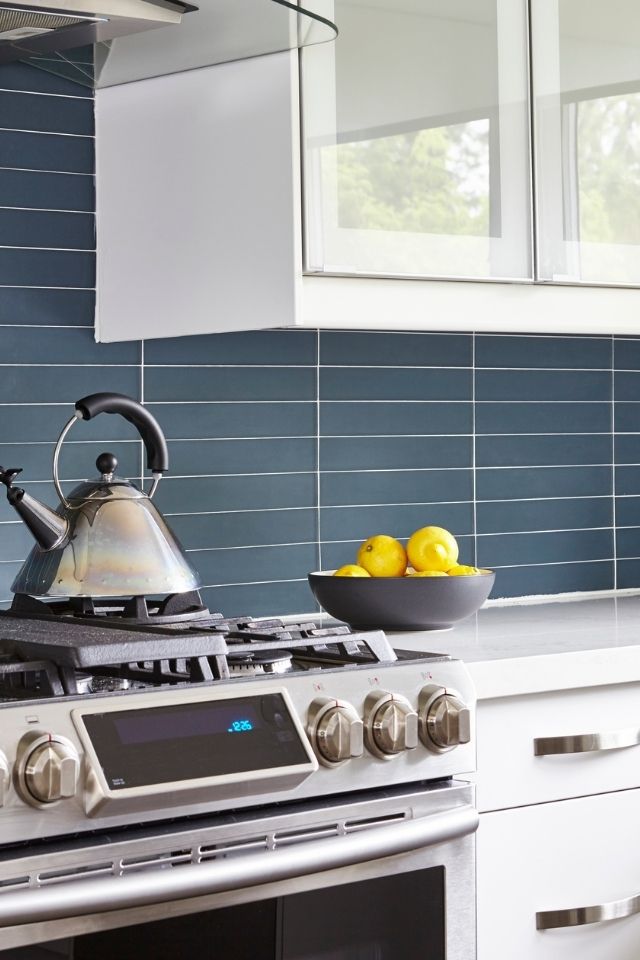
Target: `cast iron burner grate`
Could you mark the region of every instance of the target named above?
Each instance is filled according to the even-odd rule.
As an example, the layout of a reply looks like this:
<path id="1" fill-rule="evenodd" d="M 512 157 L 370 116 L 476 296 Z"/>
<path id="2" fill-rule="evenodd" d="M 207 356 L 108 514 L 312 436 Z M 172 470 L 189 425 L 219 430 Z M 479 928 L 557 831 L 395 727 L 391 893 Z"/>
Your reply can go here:
<path id="1" fill-rule="evenodd" d="M 141 596 L 126 598 L 106 598 L 102 599 L 83 597 L 43 600 L 24 594 L 15 594 L 8 614 L 17 617 L 45 619 L 69 618 L 100 621 L 103 625 L 115 622 L 119 625 L 134 626 L 180 624 L 184 622 L 210 620 L 215 621 L 223 619 L 221 614 L 211 614 L 202 602 L 200 595 L 196 590 L 186 593 L 172 594 L 160 599 Z"/>
<path id="2" fill-rule="evenodd" d="M 92 604 L 48 603 L 22 597 L 16 599 L 13 609 L 0 613 L 0 700 L 32 699 L 69 695 L 90 695 L 102 689 L 115 693 L 126 689 L 229 680 L 250 676 L 271 676 L 280 672 L 346 668 L 396 662 L 398 656 L 381 630 L 353 633 L 347 625 L 320 626 L 312 620 L 289 624 L 277 619 L 255 621 L 246 617 L 226 619 L 203 608 L 198 593 L 160 601 L 144 601 L 148 619 L 131 622 L 121 613 L 133 610 L 133 600 L 108 605 L 105 614 L 101 602 Z M 204 614 L 181 621 L 163 622 L 164 616 L 179 616 L 186 596 L 190 613 L 198 607 Z M 407 652 L 401 659 L 421 659 Z"/>

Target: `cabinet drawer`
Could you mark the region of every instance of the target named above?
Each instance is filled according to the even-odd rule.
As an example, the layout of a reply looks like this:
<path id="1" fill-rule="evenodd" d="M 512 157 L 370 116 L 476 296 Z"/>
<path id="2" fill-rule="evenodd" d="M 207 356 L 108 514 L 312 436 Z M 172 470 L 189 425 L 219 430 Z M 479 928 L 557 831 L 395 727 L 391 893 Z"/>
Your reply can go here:
<path id="1" fill-rule="evenodd" d="M 640 836 L 636 827 L 640 804 L 640 789 L 482 815 L 477 837 L 478 918 L 478 960 L 621 960 L 636 960 L 640 955 L 640 914 L 631 912 L 640 905 L 632 900 L 640 893 Z M 570 919 L 564 911 L 585 907 L 594 907 L 619 902 L 619 911 L 632 914 L 618 919 L 542 930 L 537 928 L 537 914 L 554 911 L 556 922 L 567 923 Z"/>
<path id="2" fill-rule="evenodd" d="M 485 811 L 640 787 L 640 684 L 636 683 L 483 701 L 478 704 L 478 782 L 477 798 L 479 809 Z"/>

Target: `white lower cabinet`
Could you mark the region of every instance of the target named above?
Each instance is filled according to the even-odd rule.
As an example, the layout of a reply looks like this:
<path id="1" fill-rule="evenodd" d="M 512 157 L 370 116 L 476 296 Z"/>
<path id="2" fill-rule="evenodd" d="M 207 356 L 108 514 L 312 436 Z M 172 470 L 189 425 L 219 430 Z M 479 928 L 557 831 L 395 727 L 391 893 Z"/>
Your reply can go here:
<path id="1" fill-rule="evenodd" d="M 482 812 L 617 791 L 640 787 L 640 683 L 629 683 L 560 691 L 482 701 L 479 706 L 477 724 L 478 763 L 477 792 L 478 809 Z M 624 748 L 612 749 L 615 744 Z"/>
<path id="2" fill-rule="evenodd" d="M 628 912 L 635 906 L 627 901 L 638 896 L 636 907 L 640 910 L 640 788 L 482 814 L 477 838 L 478 922 L 478 960 L 638 960 L 640 956 L 640 913 L 605 921 L 545 930 L 537 929 L 536 917 L 541 912 L 567 910 L 620 902 L 619 912 Z"/>

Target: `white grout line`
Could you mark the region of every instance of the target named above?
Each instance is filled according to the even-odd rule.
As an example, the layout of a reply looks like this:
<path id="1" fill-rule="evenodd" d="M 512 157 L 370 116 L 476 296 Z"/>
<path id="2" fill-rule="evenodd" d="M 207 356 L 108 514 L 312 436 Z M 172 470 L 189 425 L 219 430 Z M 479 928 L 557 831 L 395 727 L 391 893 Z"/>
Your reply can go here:
<path id="1" fill-rule="evenodd" d="M 516 564 L 494 565 L 491 570 L 510 569 L 516 569 L 536 567 L 545 567 L 586 564 L 603 563 L 614 563 L 613 557 L 602 557 L 602 558 L 567 560 Z"/>
<path id="2" fill-rule="evenodd" d="M 20 245 L 0 244 L 0 250 L 36 251 L 43 252 L 83 253 L 84 254 L 95 254 L 95 248 L 75 248 L 61 247 Z"/>
<path id="3" fill-rule="evenodd" d="M 581 500 L 608 500 L 612 497 L 610 493 L 601 493 L 599 494 L 559 495 L 554 495 L 546 497 L 528 497 L 496 498 L 478 499 L 478 504 L 502 503 L 500 504 L 519 503 L 542 502 L 549 502 Z"/>
<path id="4" fill-rule="evenodd" d="M 514 536 L 525 535 L 530 536 L 542 534 L 571 533 L 595 531 L 601 530 L 608 531 L 614 530 L 613 525 L 605 525 L 607 526 L 591 527 L 548 528 L 540 529 L 527 529 L 511 531 L 506 530 L 491 532 L 480 532 L 477 537 L 491 537 Z"/>
<path id="5" fill-rule="evenodd" d="M 96 368 L 109 369 L 136 368 L 140 365 L 137 363 L 118 363 L 106 364 L 92 363 L 80 361 L 74 364 L 64 363 L 0 363 L 0 368 L 45 368 L 68 369 L 75 369 Z"/>
<path id="6" fill-rule="evenodd" d="M 519 464 L 478 466 L 477 469 L 481 471 L 500 470 L 517 470 L 578 469 L 598 467 L 605 467 L 609 468 L 613 464 L 606 462 L 592 463 L 573 464 L 569 463 L 563 464 Z"/>
<path id="7" fill-rule="evenodd" d="M 467 371 L 474 370 L 473 365 L 460 364 L 450 365 L 394 364 L 366 364 L 347 363 L 343 364 L 323 364 L 323 369 L 351 370 L 355 369 L 376 370 L 445 370 L 450 371 L 454 370 Z M 594 367 L 524 366 L 501 366 L 478 366 L 476 370 L 494 372 L 524 371 L 533 373 L 550 372 L 564 373 L 585 372 L 589 373 L 596 372 L 604 373 L 610 372 L 610 368 Z"/>
<path id="8" fill-rule="evenodd" d="M 323 511 L 334 510 L 359 510 L 375 508 L 427 508 L 449 506 L 460 506 L 469 505 L 473 502 L 469 500 L 446 500 L 442 501 L 423 501 L 380 503 L 356 503 L 323 505 L 319 508 Z M 309 504 L 302 506 L 261 507 L 205 511 L 191 511 L 165 512 L 165 516 L 179 517 L 184 516 L 201 516 L 242 513 L 283 512 L 291 510 L 316 510 L 315 504 Z M 497 503 L 508 504 L 530 502 L 554 502 L 558 500 L 590 499 L 599 500 L 608 500 L 610 495 L 601 495 L 585 497 L 565 497 L 508 499 L 483 501 L 479 499 L 478 504 L 489 503 Z M 640 499 L 640 494 L 627 496 Z"/>
<path id="9" fill-rule="evenodd" d="M 600 531 L 611 531 L 614 529 L 610 526 L 602 527 L 578 527 L 554 529 L 534 529 L 513 531 L 479 532 L 477 535 L 478 540 L 484 537 L 505 537 L 525 535 L 530 536 L 534 536 L 561 533 L 578 533 Z M 358 538 L 353 538 L 334 540 L 326 540 L 322 542 L 335 544 L 346 543 L 359 543 L 364 538 L 360 537 Z M 456 533 L 457 539 L 463 539 L 474 538 L 473 530 L 465 533 Z M 397 533 L 393 535 L 400 540 L 407 540 L 411 535 L 411 531 L 404 533 Z"/>
<path id="10" fill-rule="evenodd" d="M 232 441 L 237 442 L 246 442 L 280 440 L 316 440 L 316 433 L 310 434 L 226 436 L 205 436 L 167 437 L 169 443 L 212 443 Z M 473 439 L 473 433 L 433 433 L 429 434 L 344 434 L 336 435 L 324 434 L 321 440 L 386 439 L 408 440 L 413 439 Z M 610 432 L 596 433 L 577 433 L 558 432 L 550 433 L 476 434 L 476 437 L 515 437 L 528 438 L 538 436 L 566 437 L 571 436 L 593 437 L 598 436 L 610 436 Z M 112 369 L 138 366 L 138 364 L 115 363 L 102 365 L 77 363 L 78 364 L 0 364 L 0 366 L 47 367 L 58 367 L 81 368 L 87 366 L 102 366 Z M 630 432 L 623 434 L 618 430 L 619 435 L 632 436 L 640 436 L 640 433 Z M 88 329 L 90 328 L 68 326 L 55 329 Z M 51 329 L 50 325 L 30 325 L 42 329 Z M 40 405 L 56 405 L 56 402 L 42 401 Z M 65 441 L 69 442 L 94 442 L 92 441 Z M 0 329 L 8 325 L 0 324 Z M 223 401 L 231 404 L 235 401 Z M 4 405 L 22 405 L 9 403 Z"/>
<path id="11" fill-rule="evenodd" d="M 295 511 L 316 511 L 315 503 L 304 506 L 263 507 L 232 509 L 209 511 L 179 512 L 164 512 L 166 517 L 201 517 L 223 515 L 233 515 L 237 513 L 277 513 Z M 400 508 L 411 507 L 430 508 L 471 505 L 472 501 L 463 500 L 461 501 L 436 501 L 413 503 L 391 503 L 324 505 L 319 508 L 323 511 L 348 509 L 357 510 L 376 508 Z M 606 501 L 610 499 L 609 495 L 588 497 L 540 498 L 516 500 L 478 501 L 478 504 L 491 503 L 512 504 L 530 502 L 555 502 L 559 500 L 572 500 L 589 499 Z M 532 532 L 537 533 L 551 531 L 538 530 L 530 531 L 523 530 L 519 531 L 502 531 L 479 533 L 478 536 L 507 535 Z M 617 529 L 640 529 L 640 523 L 621 525 Z M 22 520 L 0 520 L 0 525 L 22 524 Z M 38 483 L 50 483 L 50 479 L 24 481 L 31 484 Z M 585 528 L 575 527 L 566 529 L 570 530 L 591 529 L 613 529 L 613 526 L 601 528 Z M 640 494 L 622 496 L 631 499 L 640 499 Z M 63 480 L 68 483 L 81 481 Z M 135 444 L 141 441 L 128 441 Z"/>
<path id="12" fill-rule="evenodd" d="M 0 165 L 0 171 L 8 171 L 24 173 L 49 174 L 68 176 L 76 176 L 91 177 L 93 180 L 94 172 L 84 172 L 60 170 L 54 170 L 35 168 L 28 168 L 9 166 L 4 166 Z"/>
<path id="13" fill-rule="evenodd" d="M 460 472 L 458 471 L 470 472 L 471 469 L 469 465 L 460 467 L 459 466 L 451 467 L 410 467 L 406 468 L 398 467 L 384 468 L 380 467 L 366 468 L 353 467 L 342 469 L 330 469 L 319 471 L 325 475 L 359 474 L 357 475 L 376 473 L 421 473 L 444 472 Z"/>
<path id="14" fill-rule="evenodd" d="M 613 587 L 617 590 L 618 580 L 617 534 L 616 511 L 616 440 L 615 417 L 615 381 L 616 377 L 615 362 L 615 339 L 612 334 L 611 341 L 611 409 L 610 413 L 611 419 L 612 453 L 612 489 L 611 493 L 612 507 L 613 543 L 614 565 L 614 576 Z"/>
<path id="15" fill-rule="evenodd" d="M 90 140 L 95 140 L 95 135 L 82 134 L 57 131 L 46 131 L 30 129 L 0 127 L 0 132 L 31 134 L 46 136 L 60 136 Z"/>
<path id="16" fill-rule="evenodd" d="M 140 342 L 140 361 L 139 365 L 140 369 L 140 401 L 144 406 L 145 400 L 145 365 L 144 361 L 145 355 L 145 342 L 143 338 Z M 145 449 L 143 441 L 141 437 L 139 441 L 139 459 L 140 481 L 141 489 L 144 489 L 145 473 Z"/>
<path id="17" fill-rule="evenodd" d="M 251 581 L 224 583 L 208 584 L 203 585 L 200 589 L 209 589 L 229 587 L 266 585 L 286 583 L 307 583 L 307 577 L 300 578 L 279 580 L 269 580 Z"/>
<path id="18" fill-rule="evenodd" d="M 443 339 L 448 338 L 468 338 L 472 337 L 472 331 L 442 331 L 444 332 L 417 330 L 395 330 L 365 329 L 356 327 L 337 330 L 322 331 L 325 335 L 334 336 L 339 336 L 346 333 L 351 334 L 369 335 L 416 336 L 425 336 Z M 512 339 L 516 340 L 543 339 L 562 342 L 564 340 L 596 340 L 606 342 L 608 338 L 607 335 L 581 334 L 546 334 L 483 332 L 477 335 L 484 338 Z M 638 340 L 638 337 L 626 337 L 616 335 L 618 339 Z"/>
<path id="19" fill-rule="evenodd" d="M 472 389 L 472 462 L 471 466 L 472 472 L 472 498 L 473 504 L 472 508 L 473 514 L 472 518 L 473 528 L 473 550 L 474 564 L 478 565 L 477 506 L 478 508 L 477 493 L 477 445 L 476 422 L 476 370 L 475 366 L 476 352 L 476 335 L 474 331 L 472 338 L 472 364 L 473 368 Z"/>
<path id="20" fill-rule="evenodd" d="M 0 87 L 0 93 L 14 94 L 32 96 L 37 96 L 52 97 L 62 99 L 78 100 L 87 103 L 93 103 L 93 98 L 91 94 L 83 96 L 42 91 L 26 90 L 10 88 L 4 88 Z M 69 82 L 74 82 L 67 78 L 63 78 Z"/>
<path id="21" fill-rule="evenodd" d="M 34 207 L 14 206 L 4 205 L 0 204 L 0 210 L 34 213 L 51 213 L 74 214 L 80 214 L 86 216 L 95 217 L 95 212 L 87 210 L 77 210 L 61 208 Z"/>
<path id="22" fill-rule="evenodd" d="M 166 481 L 190 479 L 203 479 L 233 477 L 300 476 L 314 475 L 319 472 L 315 468 L 307 470 L 294 470 L 183 474 L 173 474 L 166 477 Z M 319 471 L 322 475 L 346 476 L 351 475 L 397 473 L 403 474 L 420 473 L 438 473 L 471 472 L 469 467 L 433 467 L 435 468 L 369 469 L 331 470 Z M 595 499 L 611 495 L 609 494 L 585 494 L 574 496 L 526 497 L 504 497 L 481 500 L 477 502 L 506 502 L 536 500 Z M 579 464 L 561 466 L 551 465 L 512 467 L 479 467 L 478 470 L 507 470 L 516 469 L 520 470 L 541 469 L 581 469 L 585 466 L 611 468 L 612 464 Z M 94 440 L 73 442 L 93 444 L 105 442 L 120 443 L 135 442 L 113 438 L 108 441 Z M 0 447 L 17 445 L 10 441 L 2 441 Z M 640 490 L 638 493 L 624 494 L 617 494 L 617 496 L 640 496 Z M 35 441 L 41 445 L 52 445 L 51 441 Z M 23 442 L 19 445 L 29 446 L 29 443 Z M 57 406 L 69 406 L 66 402 Z M 623 465 L 636 467 L 640 465 Z M 415 503 L 424 501 L 410 501 Z M 403 505 L 402 501 L 396 505 Z"/>
<path id="23" fill-rule="evenodd" d="M 94 440 L 69 440 L 65 439 L 65 446 L 76 445 L 94 445 L 106 442 L 121 444 L 132 444 L 140 441 L 135 438 L 125 438 L 121 439 L 115 438 L 111 438 L 107 441 L 98 439 Z M 2 440 L 0 443 L 0 448 L 7 446 L 45 446 L 54 447 L 57 441 L 53 440 L 32 440 L 26 441 Z"/>
<path id="24" fill-rule="evenodd" d="M 229 363 L 212 364 L 208 363 L 204 363 L 178 364 L 174 363 L 158 364 L 146 363 L 147 369 L 163 370 L 186 369 L 256 369 L 270 370 L 289 369 L 302 369 L 317 370 L 317 364 L 269 364 L 239 363 L 235 364 Z"/>
<path id="25" fill-rule="evenodd" d="M 90 331 L 94 328 L 89 324 L 24 324 L 16 323 L 10 324 L 4 323 L 0 323 L 0 328 L 4 329 L 5 328 L 18 330 L 22 328 L 29 329 L 36 329 L 57 330 L 61 329 L 86 330 Z"/>
<path id="26" fill-rule="evenodd" d="M 317 535 L 318 569 L 323 569 L 322 550 L 322 534 L 321 527 L 322 515 L 321 504 L 322 500 L 321 493 L 321 472 L 320 468 L 321 460 L 321 416 L 320 383 L 321 337 L 320 327 L 316 333 L 316 377 L 315 381 L 316 397 L 315 425 L 316 429 L 315 447 L 316 463 L 316 517 Z"/>
<path id="27" fill-rule="evenodd" d="M 185 553 L 204 553 L 245 550 L 254 550 L 270 549 L 276 547 L 309 546 L 316 546 L 318 541 L 312 540 L 304 541 L 280 542 L 263 544 L 236 545 L 217 547 L 206 547 L 186 548 Z M 329 543 L 332 541 L 324 541 Z"/>
<path id="28" fill-rule="evenodd" d="M 163 512 L 164 517 L 199 517 L 235 514 L 278 512 L 299 511 L 303 510 L 312 511 L 316 509 L 314 503 L 302 506 L 244 508 L 222 510 L 183 512 Z"/>
<path id="29" fill-rule="evenodd" d="M 244 400 L 235 399 L 215 400 L 166 400 L 148 399 L 147 404 L 151 406 L 197 406 L 244 405 L 260 404 L 267 405 L 271 405 L 278 404 L 315 406 L 315 400 L 312 398 L 300 400 L 266 399 Z"/>
<path id="30" fill-rule="evenodd" d="M 317 472 L 314 468 L 310 470 L 273 471 L 257 472 L 235 472 L 212 474 L 188 474 L 184 475 L 176 474 L 172 474 L 164 478 L 165 482 L 178 480 L 201 479 L 214 479 L 225 478 L 283 476 L 315 476 Z"/>

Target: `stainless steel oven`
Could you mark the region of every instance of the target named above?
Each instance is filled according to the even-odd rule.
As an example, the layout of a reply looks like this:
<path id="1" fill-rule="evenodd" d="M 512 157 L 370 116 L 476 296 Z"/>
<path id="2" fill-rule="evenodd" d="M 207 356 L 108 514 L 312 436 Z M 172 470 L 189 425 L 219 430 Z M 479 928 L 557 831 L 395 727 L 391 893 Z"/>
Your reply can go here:
<path id="1" fill-rule="evenodd" d="M 475 960 L 474 832 L 477 824 L 472 788 L 463 777 L 475 768 L 475 691 L 463 663 L 435 653 L 395 650 L 381 631 L 352 632 L 345 625 L 228 621 L 201 611 L 197 622 L 164 623 L 164 616 L 133 628 L 125 614 L 48 610 L 35 616 L 31 600 L 24 618 L 18 609 L 0 617 L 0 956 L 13 960 L 134 960 L 189 960 L 193 956 L 215 960 Z"/>
<path id="2" fill-rule="evenodd" d="M 4 851 L 0 863 L 0 949 L 7 960 L 66 959 L 73 960 L 141 960 L 180 960 L 192 956 L 231 960 L 471 960 L 475 957 L 474 832 L 478 821 L 470 785 L 450 780 L 439 784 L 392 788 L 315 803 L 294 804 L 194 821 L 130 827 L 119 831 Z"/>

